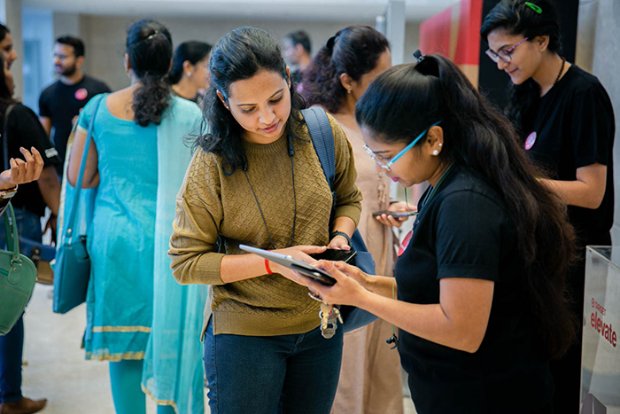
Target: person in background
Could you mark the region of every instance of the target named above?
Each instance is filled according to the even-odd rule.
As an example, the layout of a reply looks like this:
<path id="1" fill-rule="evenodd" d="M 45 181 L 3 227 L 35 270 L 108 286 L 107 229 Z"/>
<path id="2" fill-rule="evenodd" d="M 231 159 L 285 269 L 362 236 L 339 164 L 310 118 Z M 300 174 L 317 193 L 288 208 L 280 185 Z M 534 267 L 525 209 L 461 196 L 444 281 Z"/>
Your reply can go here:
<path id="1" fill-rule="evenodd" d="M 418 414 L 496 414 L 547 414 L 551 412 L 553 387 L 548 360 L 565 352 L 574 338 L 575 328 L 565 292 L 566 271 L 574 254 L 574 232 L 567 219 L 565 209 L 558 197 L 536 178 L 541 174 L 527 159 L 517 143 L 516 134 L 509 121 L 483 98 L 454 63 L 438 55 L 421 56 L 418 63 L 395 66 L 376 78 L 356 106 L 356 115 L 368 152 L 392 179 L 407 187 L 427 180 L 430 186 L 419 202 L 413 238 L 396 263 L 394 277 L 371 276 L 346 263 L 321 261 L 317 265 L 337 279 L 333 287 L 327 287 L 295 274 L 294 281 L 307 286 L 327 303 L 353 305 L 373 313 L 400 328 L 397 343 L 403 367 L 407 373 L 410 391 Z"/>
<path id="2" fill-rule="evenodd" d="M 3 56 L 7 66 L 10 69 L 13 63 L 17 58 L 17 54 L 14 48 L 12 36 L 8 27 L 0 23 L 0 52 Z"/>
<path id="3" fill-rule="evenodd" d="M 283 40 L 283 47 L 284 57 L 287 63 L 292 67 L 291 76 L 292 81 L 297 85 L 301 82 L 303 72 L 310 64 L 312 60 L 311 53 L 311 41 L 308 33 L 302 30 L 299 30 L 286 35 Z"/>
<path id="4" fill-rule="evenodd" d="M 186 136 L 198 128 L 201 116 L 198 107 L 193 103 L 172 95 L 167 77 L 172 57 L 172 38 L 166 27 L 154 20 L 135 21 L 127 30 L 125 66 L 131 80 L 131 86 L 113 93 L 102 95 L 89 102 L 80 115 L 67 171 L 68 181 L 75 186 L 82 158 L 88 127 L 94 122 L 92 138 L 82 185 L 87 188 L 97 187 L 92 223 L 87 246 L 91 261 L 91 272 L 87 296 L 87 317 L 84 344 L 87 359 L 109 361 L 111 388 L 115 409 L 118 414 L 138 414 L 146 412 L 145 395 L 141 388 L 143 376 L 143 362 L 153 324 L 153 291 L 159 291 L 159 281 L 172 278 L 166 253 L 175 206 L 171 201 L 178 190 L 191 153 L 184 141 Z M 159 413 L 169 413 L 174 409 L 156 393 Z M 160 362 L 164 364 L 169 356 L 164 353 Z"/>
<path id="5" fill-rule="evenodd" d="M 395 238 L 391 228 L 382 224 L 373 217 L 373 212 L 390 208 L 389 189 L 389 180 L 384 171 L 376 169 L 373 161 L 363 149 L 363 138 L 355 117 L 355 105 L 372 81 L 391 66 L 391 56 L 388 41 L 382 34 L 368 26 L 350 26 L 339 31 L 327 41 L 326 45 L 320 49 L 303 75 L 302 94 L 309 105 L 320 105 L 333 115 L 343 129 L 353 149 L 357 173 L 356 184 L 363 194 L 362 211 L 358 227 L 375 261 L 377 274 L 392 275 L 395 252 L 394 248 Z M 401 369 L 398 353 L 384 342 L 393 334 L 391 325 L 380 319 L 369 325 L 344 335 L 342 367 L 333 412 L 353 414 L 387 413 L 396 414 L 403 412 L 402 384 L 399 373 Z"/>
<path id="6" fill-rule="evenodd" d="M 24 183 L 12 198 L 18 232 L 22 236 L 36 242 L 42 242 L 42 232 L 41 219 L 44 215 L 46 206 L 50 208 L 51 214 L 48 224 L 55 231 L 55 218 L 57 214 L 60 194 L 60 184 L 54 167 L 60 161 L 55 150 L 33 111 L 13 98 L 15 84 L 3 52 L 0 56 L 0 65 L 3 69 L 0 73 L 0 130 L 7 141 L 8 154 L 4 154 L 4 147 L 0 146 L 1 160 L 12 158 L 10 168 L 19 156 L 29 157 L 23 148 L 30 148 L 33 154 L 41 157 L 43 164 L 39 179 L 34 182 Z M 6 335 L 0 337 L 0 413 L 5 414 L 38 412 L 45 407 L 47 399 L 33 400 L 22 395 L 22 357 L 24 342 L 24 326 L 22 316 Z M 4 245 L 4 226 L 0 230 L 2 240 L 0 244 Z"/>
<path id="7" fill-rule="evenodd" d="M 59 76 L 58 80 L 44 89 L 39 98 L 39 119 L 48 135 L 52 137 L 52 141 L 58 151 L 61 162 L 58 166 L 58 175 L 63 175 L 67 143 L 75 120 L 80 111 L 88 102 L 91 98 L 100 93 L 110 92 L 109 87 L 103 82 L 85 74 L 83 70 L 85 62 L 85 48 L 81 39 L 66 35 L 56 39 L 53 52 L 55 73 Z"/>
<path id="8" fill-rule="evenodd" d="M 211 84 L 205 103 L 205 118 L 209 127 L 197 141 L 198 146 L 177 199 L 177 211 L 170 244 L 173 272 L 179 283 L 212 284 L 210 299 L 206 304 L 204 358 L 211 414 L 268 414 L 280 411 L 299 414 L 329 414 L 336 390 L 342 355 L 342 329 L 337 329 L 333 336 L 321 329 L 318 315 L 321 305 L 307 295 L 305 290 L 278 274 L 293 272 L 285 267 L 265 260 L 256 254 L 245 254 L 238 246 L 242 243 L 272 250 L 301 259 L 312 260 L 308 254 L 324 252 L 326 246 L 346 250 L 359 218 L 361 194 L 355 185 L 355 169 L 350 145 L 334 118 L 329 121 L 334 136 L 336 175 L 333 197 L 301 112 L 303 101 L 296 93 L 277 41 L 262 29 L 241 26 L 224 35 L 213 48 L 210 62 Z M 334 219 L 330 221 L 334 204 Z M 333 311 L 325 308 L 326 315 Z"/>
<path id="9" fill-rule="evenodd" d="M 490 46 L 486 53 L 497 65 L 498 69 L 506 72 L 512 83 L 512 95 L 507 112 L 519 134 L 520 141 L 528 157 L 550 176 L 540 180 L 568 206 L 569 219 L 576 231 L 578 247 L 578 259 L 568 272 L 568 287 L 571 295 L 573 315 L 583 321 L 585 262 L 585 245 L 611 245 L 610 230 L 613 224 L 614 206 L 613 149 L 615 130 L 614 111 L 608 94 L 597 78 L 577 66 L 566 61 L 561 52 L 560 31 L 557 13 L 551 1 L 541 0 L 526 2 L 519 0 L 503 0 L 488 13 L 480 31 Z M 554 400 L 556 413 L 576 414 L 579 410 L 581 365 L 581 331 L 573 346 L 563 358 L 551 364 L 556 388 Z"/>
<path id="10" fill-rule="evenodd" d="M 169 75 L 169 79 L 172 86 L 172 91 L 177 95 L 201 105 L 204 94 L 209 84 L 209 73 L 208 68 L 209 60 L 209 56 L 212 46 L 208 43 L 197 41 L 188 41 L 180 44 L 176 49 L 173 56 L 172 66 Z"/>

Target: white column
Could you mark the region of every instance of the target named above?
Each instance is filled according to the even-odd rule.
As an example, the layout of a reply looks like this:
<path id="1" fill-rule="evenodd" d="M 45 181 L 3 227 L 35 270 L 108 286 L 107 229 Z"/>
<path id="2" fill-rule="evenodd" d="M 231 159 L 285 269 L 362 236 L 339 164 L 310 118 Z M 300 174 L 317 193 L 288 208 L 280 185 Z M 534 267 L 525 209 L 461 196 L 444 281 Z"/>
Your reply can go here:
<path id="1" fill-rule="evenodd" d="M 386 12 L 386 32 L 385 34 L 391 45 L 392 63 L 393 65 L 404 63 L 405 43 L 406 15 L 405 0 L 389 0 Z"/>

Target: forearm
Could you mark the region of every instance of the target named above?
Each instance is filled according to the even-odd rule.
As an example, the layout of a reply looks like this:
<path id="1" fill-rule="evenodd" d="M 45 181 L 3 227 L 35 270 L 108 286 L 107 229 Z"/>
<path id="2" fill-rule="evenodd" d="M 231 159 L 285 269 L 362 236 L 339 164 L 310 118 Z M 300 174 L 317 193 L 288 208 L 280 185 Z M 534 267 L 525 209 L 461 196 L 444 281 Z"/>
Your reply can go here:
<path id="1" fill-rule="evenodd" d="M 230 283 L 253 278 L 265 275 L 267 272 L 264 259 L 257 255 L 253 254 L 241 254 L 239 255 L 226 255 L 222 258 L 220 270 L 220 278 L 225 283 Z M 275 264 L 270 262 L 270 267 L 274 272 L 277 267 Z"/>
<path id="2" fill-rule="evenodd" d="M 37 182 L 43 198 L 46 204 L 50 209 L 53 215 L 57 215 L 60 201 L 60 184 L 54 168 L 50 166 L 43 169 L 40 177 Z"/>
<path id="3" fill-rule="evenodd" d="M 356 228 L 356 223 L 350 217 L 346 216 L 342 216 L 336 218 L 333 223 L 331 231 L 332 233 L 337 231 L 342 232 L 346 234 L 350 237 L 352 236 Z"/>
<path id="4" fill-rule="evenodd" d="M 604 195 L 604 191 L 593 191 L 588 184 L 578 180 L 572 181 L 565 181 L 546 179 L 542 179 L 541 181 L 546 187 L 557 195 L 565 204 L 575 206 L 592 209 L 595 209 L 599 207 L 602 201 Z"/>
<path id="5" fill-rule="evenodd" d="M 357 305 L 384 320 L 409 333 L 425 339 L 451 348 L 468 352 L 475 352 L 480 344 L 475 341 L 471 341 L 471 337 L 464 332 L 456 321 L 450 319 L 440 304 L 434 304 L 424 305 L 408 303 L 368 291 Z"/>
<path id="6" fill-rule="evenodd" d="M 397 286 L 395 278 L 386 276 L 381 276 L 377 275 L 371 276 L 366 275 L 364 280 L 363 285 L 367 290 L 378 295 L 388 298 L 396 298 L 396 292 Z"/>

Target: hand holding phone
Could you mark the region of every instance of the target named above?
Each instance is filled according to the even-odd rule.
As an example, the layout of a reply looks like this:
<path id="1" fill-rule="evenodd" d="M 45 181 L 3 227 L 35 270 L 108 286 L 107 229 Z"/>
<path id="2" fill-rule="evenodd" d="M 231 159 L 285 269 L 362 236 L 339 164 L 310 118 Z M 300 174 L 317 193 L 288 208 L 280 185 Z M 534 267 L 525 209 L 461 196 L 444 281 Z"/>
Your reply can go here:
<path id="1" fill-rule="evenodd" d="M 384 210 L 381 210 L 373 212 L 373 216 L 380 216 L 384 214 L 396 218 L 405 218 L 409 217 L 414 216 L 419 213 L 416 211 L 411 210 L 405 211 L 398 211 Z"/>
<path id="2" fill-rule="evenodd" d="M 326 249 L 324 252 L 316 254 L 310 254 L 311 257 L 317 260 L 344 261 L 348 263 L 354 258 L 357 252 L 353 250 L 350 250 Z"/>

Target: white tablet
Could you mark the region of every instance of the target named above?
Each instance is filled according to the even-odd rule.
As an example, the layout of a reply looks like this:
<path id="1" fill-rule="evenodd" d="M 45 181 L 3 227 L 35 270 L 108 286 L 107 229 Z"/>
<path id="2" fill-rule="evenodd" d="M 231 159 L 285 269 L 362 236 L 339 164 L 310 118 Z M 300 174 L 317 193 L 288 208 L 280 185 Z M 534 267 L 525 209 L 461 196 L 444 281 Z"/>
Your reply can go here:
<path id="1" fill-rule="evenodd" d="M 329 285 L 330 286 L 336 283 L 335 279 L 327 273 L 311 265 L 300 260 L 295 259 L 291 256 L 278 253 L 246 245 L 240 244 L 239 248 L 247 252 L 256 254 L 271 261 L 279 264 L 296 271 L 303 275 L 311 278 L 325 285 Z"/>

